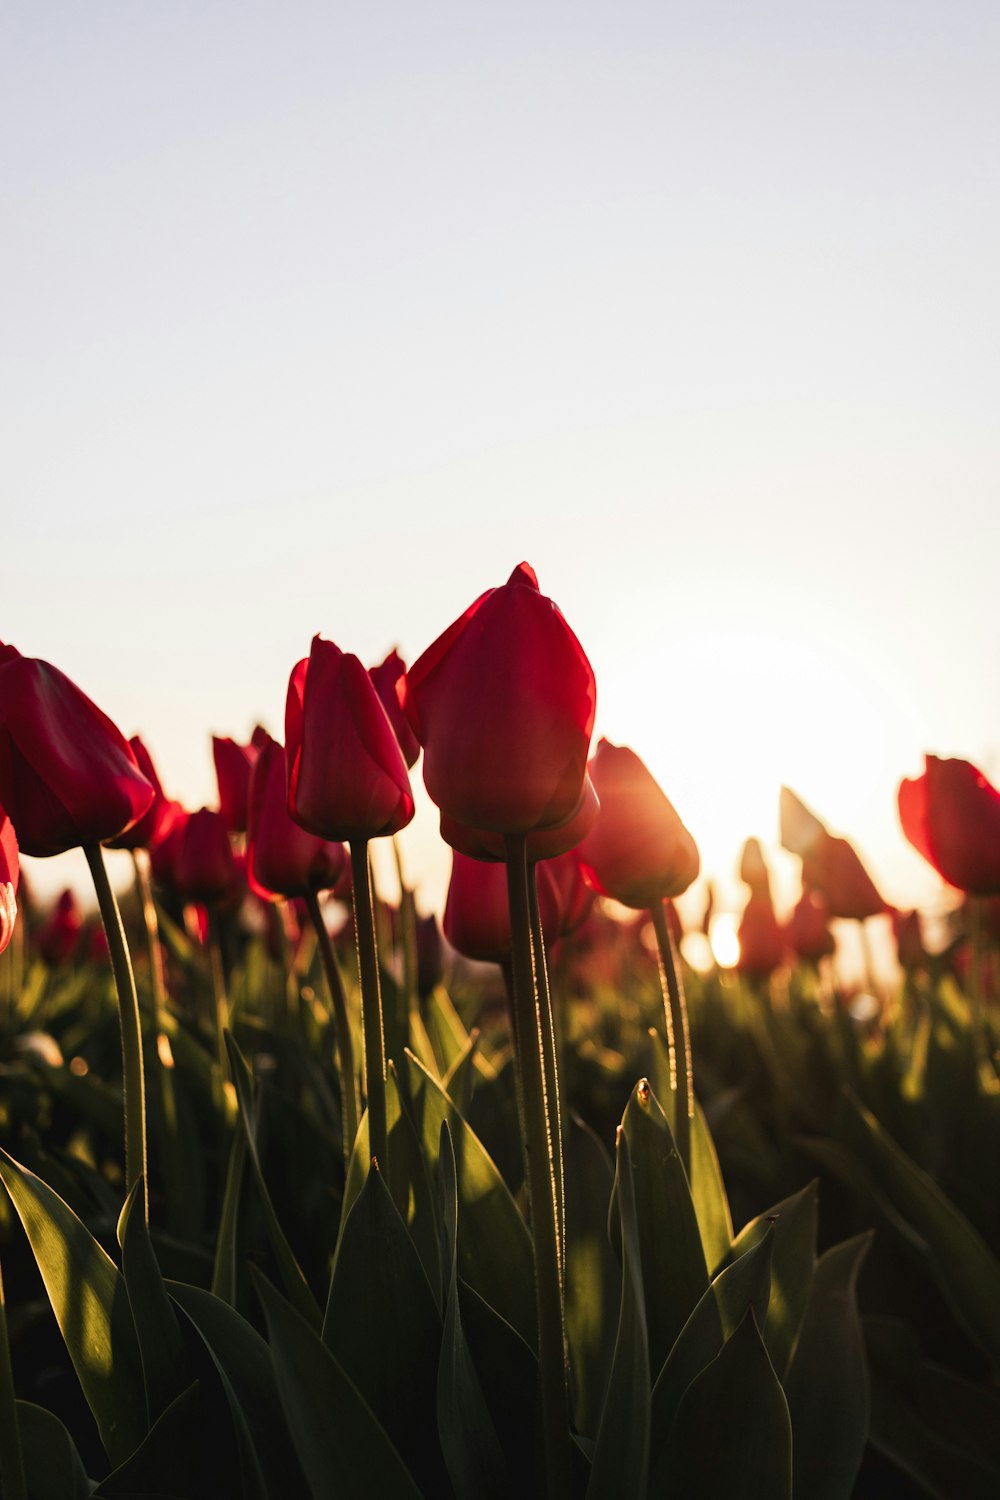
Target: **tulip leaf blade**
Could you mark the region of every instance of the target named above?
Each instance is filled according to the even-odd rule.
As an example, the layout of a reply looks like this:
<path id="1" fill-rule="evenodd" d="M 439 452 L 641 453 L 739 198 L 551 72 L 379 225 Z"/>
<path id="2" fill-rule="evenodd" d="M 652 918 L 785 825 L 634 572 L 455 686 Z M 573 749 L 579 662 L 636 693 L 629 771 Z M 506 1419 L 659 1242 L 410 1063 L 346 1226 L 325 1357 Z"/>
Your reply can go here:
<path id="1" fill-rule="evenodd" d="M 150 1427 L 190 1382 L 186 1375 L 186 1362 L 182 1336 L 173 1307 L 166 1291 L 142 1208 L 143 1181 L 140 1177 L 129 1192 L 119 1220 L 118 1238 L 122 1253 L 122 1268 L 142 1363 L 148 1422 Z"/>
<path id="2" fill-rule="evenodd" d="M 780 1380 L 787 1372 L 804 1317 L 814 1272 L 818 1208 L 816 1179 L 746 1224 L 732 1244 L 730 1264 L 763 1238 L 771 1224 L 775 1225 L 771 1269 L 771 1295 L 762 1331 L 771 1361 Z"/>
<path id="3" fill-rule="evenodd" d="M 15 1403 L 28 1494 L 35 1500 L 87 1500 L 92 1492 L 81 1458 L 71 1435 L 60 1419 L 47 1409 L 22 1399 Z"/>
<path id="4" fill-rule="evenodd" d="M 728 1199 L 716 1150 L 707 1121 L 699 1103 L 695 1099 L 691 1138 L 691 1163 L 690 1188 L 708 1271 L 714 1275 L 728 1257 L 733 1237 L 733 1228 Z M 673 1129 L 672 1110 L 664 1101 L 672 1096 L 669 1085 L 669 1058 L 665 1038 L 654 1028 L 650 1028 L 649 1035 L 653 1053 L 654 1090 L 668 1120 Z"/>
<path id="5" fill-rule="evenodd" d="M 0 1149 L 0 1176 L 26 1233 L 54 1313 L 82 1389 L 96 1421 L 101 1440 L 113 1463 L 119 1463 L 141 1443 L 147 1429 L 142 1363 L 123 1276 L 77 1216 L 49 1186 Z"/>

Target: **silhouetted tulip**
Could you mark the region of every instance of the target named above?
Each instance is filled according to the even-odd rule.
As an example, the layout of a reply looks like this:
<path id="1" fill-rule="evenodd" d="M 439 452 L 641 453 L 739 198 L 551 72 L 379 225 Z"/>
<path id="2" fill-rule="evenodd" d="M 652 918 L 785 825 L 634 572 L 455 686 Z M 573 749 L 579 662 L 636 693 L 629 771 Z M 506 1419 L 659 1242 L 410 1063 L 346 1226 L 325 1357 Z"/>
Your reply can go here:
<path id="1" fill-rule="evenodd" d="M 458 823 L 498 833 L 525 833 L 562 824 L 575 815 L 582 799 L 596 700 L 595 677 L 582 648 L 555 603 L 540 593 L 532 568 L 522 562 L 505 585 L 486 591 L 429 647 L 407 673 L 399 690 L 404 709 L 424 752 L 424 777 L 429 795 L 442 812 Z"/>
<path id="2" fill-rule="evenodd" d="M 16 896 L 19 882 L 19 857 L 16 837 L 12 823 L 0 806 L 0 954 L 6 948 L 12 937 L 17 914 Z"/>
<path id="3" fill-rule="evenodd" d="M 903 780 L 898 791 L 898 809 L 904 835 L 947 882 L 968 893 L 978 895 L 1000 894 L 1000 793 L 975 766 L 961 759 L 943 759 L 927 755 L 924 774 L 915 780 Z"/>
<path id="4" fill-rule="evenodd" d="M 677 897 L 691 885 L 699 872 L 699 856 L 695 842 L 646 766 L 632 750 L 602 739 L 588 769 L 601 804 L 595 825 L 578 850 L 585 873 L 598 890 L 632 908 L 645 908 L 666 897 Z"/>
<path id="5" fill-rule="evenodd" d="M 259 751 L 252 773 L 250 788 L 247 851 L 247 871 L 252 887 L 259 887 L 265 895 L 291 897 L 304 896 L 310 892 L 332 889 L 340 882 L 349 866 L 347 853 L 342 843 L 331 842 L 307 832 L 288 813 L 284 748 L 270 738 Z"/>
<path id="6" fill-rule="evenodd" d="M 411 769 L 419 756 L 420 746 L 401 706 L 397 687 L 405 674 L 405 664 L 395 648 L 379 665 L 370 669 L 369 674 L 395 733 L 407 766 Z"/>
<path id="7" fill-rule="evenodd" d="M 126 850 L 151 849 L 161 842 L 176 820 L 176 804 L 166 797 L 148 751 L 138 735 L 130 739 L 129 744 L 140 769 L 154 790 L 153 800 L 147 811 L 123 833 L 112 839 L 105 840 L 107 847 Z"/>
<path id="8" fill-rule="evenodd" d="M 822 821 L 788 787 L 782 787 L 780 791 L 779 808 L 780 839 L 783 847 L 801 858 L 805 857 L 811 850 L 828 832 Z"/>
<path id="9" fill-rule="evenodd" d="M 785 949 L 784 935 L 775 915 L 770 895 L 761 889 L 751 890 L 750 898 L 741 916 L 738 928 L 739 956 L 737 965 L 738 971 L 752 978 L 765 978 L 781 964 Z"/>
<path id="10" fill-rule="evenodd" d="M 804 890 L 790 917 L 786 930 L 788 945 L 800 958 L 815 962 L 820 958 L 832 954 L 835 948 L 835 941 L 829 926 L 829 911 L 823 897 L 816 891 Z"/>
<path id="11" fill-rule="evenodd" d="M 358 658 L 316 635 L 309 658 L 293 668 L 286 701 L 286 759 L 289 812 L 308 831 L 330 840 L 358 841 L 395 833 L 412 819 L 414 807 L 406 766 L 395 734 L 370 677 Z"/>
<path id="12" fill-rule="evenodd" d="M 861 920 L 889 911 L 889 907 L 865 869 L 856 851 L 848 840 L 827 834 L 803 859 L 802 875 L 804 887 L 822 894 L 832 917 Z"/>
<path id="13" fill-rule="evenodd" d="M 770 896 L 770 876 L 761 845 L 757 838 L 748 838 L 743 847 L 740 864 L 740 879 L 754 891 L 763 893 Z"/>
<path id="14" fill-rule="evenodd" d="M 0 643 L 0 799 L 16 829 L 20 852 L 37 856 L 55 855 L 73 847 L 97 844 L 126 830 L 149 808 L 155 792 L 138 767 L 132 749 L 110 719 L 58 669 L 41 660 L 23 657 L 15 648 Z"/>
<path id="15" fill-rule="evenodd" d="M 171 884 L 183 901 L 209 905 L 227 905 L 239 898 L 244 884 L 243 874 L 230 842 L 228 831 L 221 814 L 208 808 L 203 808 L 186 818 L 179 828 L 170 868 Z"/>

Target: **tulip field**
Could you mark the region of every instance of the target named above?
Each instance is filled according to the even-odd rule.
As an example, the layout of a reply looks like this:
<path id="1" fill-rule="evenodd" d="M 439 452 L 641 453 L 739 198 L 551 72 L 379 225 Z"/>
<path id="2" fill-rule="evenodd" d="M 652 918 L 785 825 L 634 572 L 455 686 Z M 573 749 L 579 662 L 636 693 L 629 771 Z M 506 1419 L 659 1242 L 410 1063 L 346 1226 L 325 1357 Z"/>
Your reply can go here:
<path id="1" fill-rule="evenodd" d="M 0 643 L 0 1491 L 5 1500 L 421 1497 L 431 1500 L 655 1500 L 996 1500 L 1000 1481 L 1000 792 L 968 761 L 928 756 L 923 776 L 898 786 L 900 828 L 951 892 L 939 931 L 887 904 L 853 846 L 788 788 L 780 794 L 781 843 L 801 862 L 801 896 L 789 919 L 776 915 L 765 849 L 748 839 L 739 872 L 747 892 L 732 960 L 712 959 L 710 917 L 686 932 L 674 903 L 700 876 L 697 842 L 635 749 L 593 739 L 598 685 L 582 645 L 525 563 L 505 583 L 480 596 L 408 668 L 395 652 L 374 669 L 320 635 L 289 675 L 283 745 L 260 727 L 247 745 L 214 740 L 219 806 L 189 811 L 164 791 L 154 747 L 124 734 L 59 668 Z M 414 817 L 411 776 L 421 775 L 454 858 L 444 914 L 423 915 L 394 836 Z M 97 908 L 72 891 L 43 908 L 20 861 L 84 849 Z M 836 936 L 878 922 L 895 934 L 896 977 L 845 980 Z M 393 845 L 398 881 L 387 894 L 372 880 L 372 841 Z M 134 880 L 113 891 L 103 848 L 129 851 Z"/>

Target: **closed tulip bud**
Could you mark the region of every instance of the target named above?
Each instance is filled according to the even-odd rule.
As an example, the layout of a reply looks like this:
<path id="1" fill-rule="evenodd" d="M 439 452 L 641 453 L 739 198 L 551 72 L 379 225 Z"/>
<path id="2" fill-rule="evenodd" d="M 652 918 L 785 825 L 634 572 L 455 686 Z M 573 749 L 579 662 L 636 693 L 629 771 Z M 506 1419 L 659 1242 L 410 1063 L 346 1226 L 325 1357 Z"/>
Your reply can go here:
<path id="1" fill-rule="evenodd" d="M 213 756 L 219 793 L 219 810 L 228 830 L 233 834 L 245 833 L 247 828 L 250 778 L 258 752 L 254 742 L 244 746 L 230 738 L 212 736 Z"/>
<path id="2" fill-rule="evenodd" d="M 505 585 L 485 592 L 429 647 L 407 673 L 400 690 L 404 710 L 424 751 L 424 778 L 429 795 L 442 812 L 457 823 L 497 833 L 527 833 L 564 824 L 577 813 L 583 795 L 596 698 L 594 674 L 580 644 L 554 602 L 541 594 L 532 568 L 522 562 Z"/>
<path id="3" fill-rule="evenodd" d="M 573 850 L 546 861 L 544 867 L 545 875 L 553 884 L 558 896 L 560 916 L 559 937 L 566 937 L 577 931 L 588 918 L 597 896 L 596 890 L 586 882 L 578 857 Z"/>
<path id="4" fill-rule="evenodd" d="M 502 963 L 510 958 L 512 942 L 506 873 L 503 866 L 496 862 L 484 862 L 454 851 L 452 869 L 443 922 L 444 935 L 455 949 L 470 959 Z M 538 871 L 539 914 L 546 941 L 554 941 L 559 932 L 560 918 L 558 895 L 545 874 L 544 864 Z"/>
<path id="5" fill-rule="evenodd" d="M 768 869 L 760 842 L 757 838 L 748 838 L 744 844 L 740 864 L 740 879 L 754 891 L 770 896 L 770 881 Z"/>
<path id="6" fill-rule="evenodd" d="M 530 863 L 554 860 L 575 850 L 592 828 L 597 818 L 599 803 L 589 775 L 585 780 L 583 796 L 575 814 L 563 824 L 533 832 L 526 839 L 527 858 Z M 505 855 L 503 835 L 484 829 L 473 828 L 457 822 L 442 812 L 440 818 L 440 835 L 452 848 L 475 859 L 504 861 Z"/>
<path id="7" fill-rule="evenodd" d="M 60 895 L 45 922 L 34 931 L 34 944 L 39 954 L 47 963 L 57 966 L 66 963 L 75 955 L 83 927 L 83 918 L 75 893 L 71 888 L 66 888 Z"/>
<path id="8" fill-rule="evenodd" d="M 805 886 L 821 894 L 832 917 L 860 920 L 887 912 L 890 908 L 875 886 L 853 846 L 845 839 L 827 834 L 803 859 L 802 877 Z"/>
<path id="9" fill-rule="evenodd" d="M 303 828 L 326 839 L 348 842 L 396 833 L 412 819 L 414 807 L 406 766 L 396 737 L 370 677 L 358 658 L 316 635 L 309 658 L 292 671 L 286 703 L 286 761 L 289 813 Z"/>
<path id="10" fill-rule="evenodd" d="M 15 828 L 21 853 L 47 857 L 77 846 L 97 844 L 120 834 L 146 812 L 153 800 L 154 790 L 143 774 L 129 745 L 110 719 L 58 669 L 41 660 L 23 657 L 15 648 L 0 643 L 0 798 Z"/>
<path id="11" fill-rule="evenodd" d="M 175 804 L 166 797 L 148 751 L 138 735 L 130 739 L 129 744 L 140 769 L 154 790 L 154 798 L 148 810 L 128 829 L 117 837 L 106 841 L 107 847 L 126 850 L 151 849 L 161 842 L 175 822 Z"/>
<path id="12" fill-rule="evenodd" d="M 343 844 L 328 841 L 306 831 L 288 813 L 284 749 L 280 744 L 270 739 L 260 750 L 251 776 L 247 850 L 247 871 L 252 887 L 271 899 L 277 896 L 290 898 L 336 887 L 349 867 L 347 854 Z"/>
<path id="13" fill-rule="evenodd" d="M 601 804 L 594 828 L 580 846 L 579 857 L 586 874 L 597 890 L 635 909 L 648 908 L 661 899 L 681 895 L 697 877 L 700 863 L 697 847 L 669 800 L 635 752 L 602 739 L 588 769 Z"/>
<path id="14" fill-rule="evenodd" d="M 380 665 L 369 669 L 369 674 L 395 733 L 408 768 L 412 768 L 419 756 L 420 747 L 400 703 L 398 687 L 405 674 L 405 665 L 397 650 L 393 650 Z"/>
<path id="15" fill-rule="evenodd" d="M 834 952 L 835 941 L 829 925 L 830 914 L 825 901 L 817 891 L 805 890 L 793 911 L 786 930 L 789 947 L 802 959 L 815 961 Z"/>
<path id="16" fill-rule="evenodd" d="M 961 759 L 942 759 L 928 754 L 923 775 L 913 780 L 903 779 L 898 791 L 898 810 L 903 832 L 909 841 L 947 882 L 969 894 L 983 896 L 1000 894 L 1000 793 L 974 765 Z"/>
<path id="17" fill-rule="evenodd" d="M 742 914 L 738 929 L 739 955 L 737 967 L 740 972 L 752 978 L 765 978 L 781 964 L 785 949 L 784 935 L 775 915 L 769 894 L 759 890 L 752 890 L 750 898 Z"/>
<path id="18" fill-rule="evenodd" d="M 178 840 L 171 862 L 171 882 L 176 891 L 183 901 L 210 905 L 227 905 L 239 898 L 243 888 L 243 875 L 232 848 L 227 828 L 221 814 L 208 808 L 203 808 L 187 817 L 178 831 Z"/>
<path id="19" fill-rule="evenodd" d="M 17 914 L 16 896 L 19 882 L 19 856 L 16 836 L 10 820 L 0 806 L 0 954 L 6 948 L 11 939 Z"/>

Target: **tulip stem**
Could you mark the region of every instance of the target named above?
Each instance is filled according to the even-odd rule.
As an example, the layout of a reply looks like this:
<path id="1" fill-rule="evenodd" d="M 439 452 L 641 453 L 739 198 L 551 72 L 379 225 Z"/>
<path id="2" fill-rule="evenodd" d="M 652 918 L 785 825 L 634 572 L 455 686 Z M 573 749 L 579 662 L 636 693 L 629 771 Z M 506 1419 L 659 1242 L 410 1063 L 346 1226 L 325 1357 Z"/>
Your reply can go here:
<path id="1" fill-rule="evenodd" d="M 169 1059 L 169 1041 L 165 1033 L 166 988 L 156 909 L 152 891 L 149 853 L 144 848 L 132 849 L 137 892 L 146 932 L 150 973 L 151 1015 L 155 1057 L 151 1079 L 155 1119 L 163 1149 L 168 1213 L 183 1180 L 183 1165 L 178 1134 L 176 1099 L 172 1067 L 165 1064 L 164 1055 Z"/>
<path id="2" fill-rule="evenodd" d="M 322 914 L 317 893 L 311 890 L 304 899 L 317 939 L 321 960 L 331 997 L 337 1040 L 340 1075 L 345 1162 L 349 1163 L 359 1124 L 360 1110 L 354 1054 L 353 1036 L 343 980 L 331 939 Z"/>
<path id="3" fill-rule="evenodd" d="M 675 1090 L 674 1130 L 679 1155 L 689 1180 L 691 1175 L 691 1124 L 694 1113 L 693 1073 L 687 1009 L 678 960 L 672 936 L 666 920 L 664 903 L 662 899 L 652 902 L 650 912 L 657 941 L 670 1063 L 671 1081 Z"/>
<path id="4" fill-rule="evenodd" d="M 370 1154 L 377 1158 L 382 1176 L 388 1181 L 387 1117 L 384 1035 L 379 970 L 367 839 L 350 840 L 355 928 L 360 980 Z"/>
<path id="5" fill-rule="evenodd" d="M 531 862 L 528 869 L 528 890 L 538 996 L 538 1003 L 545 1074 L 545 1087 L 550 1106 L 550 1120 L 552 1133 L 555 1188 L 557 1201 L 560 1260 L 563 1289 L 565 1295 L 566 1237 L 561 1108 L 558 1072 L 558 1058 L 546 950 L 540 917 L 537 887 L 537 865 Z"/>
<path id="6" fill-rule="evenodd" d="M 570 1449 L 568 1419 L 568 1367 L 563 1295 L 558 1177 L 552 1123 L 554 1102 L 548 1095 L 544 1029 L 536 993 L 536 963 L 532 933 L 526 839 L 524 834 L 504 835 L 512 937 L 513 1007 L 516 1064 L 520 1073 L 524 1121 L 523 1146 L 534 1252 L 540 1385 L 547 1496 L 552 1500 L 564 1500 L 570 1489 Z"/>
<path id="7" fill-rule="evenodd" d="M 94 884 L 106 936 L 117 989 L 122 1043 L 126 1190 L 130 1191 L 135 1183 L 142 1177 L 144 1213 L 148 1220 L 148 1199 L 146 1151 L 145 1089 L 140 1019 L 135 981 L 118 905 L 109 881 L 100 844 L 86 844 L 84 850 Z"/>

